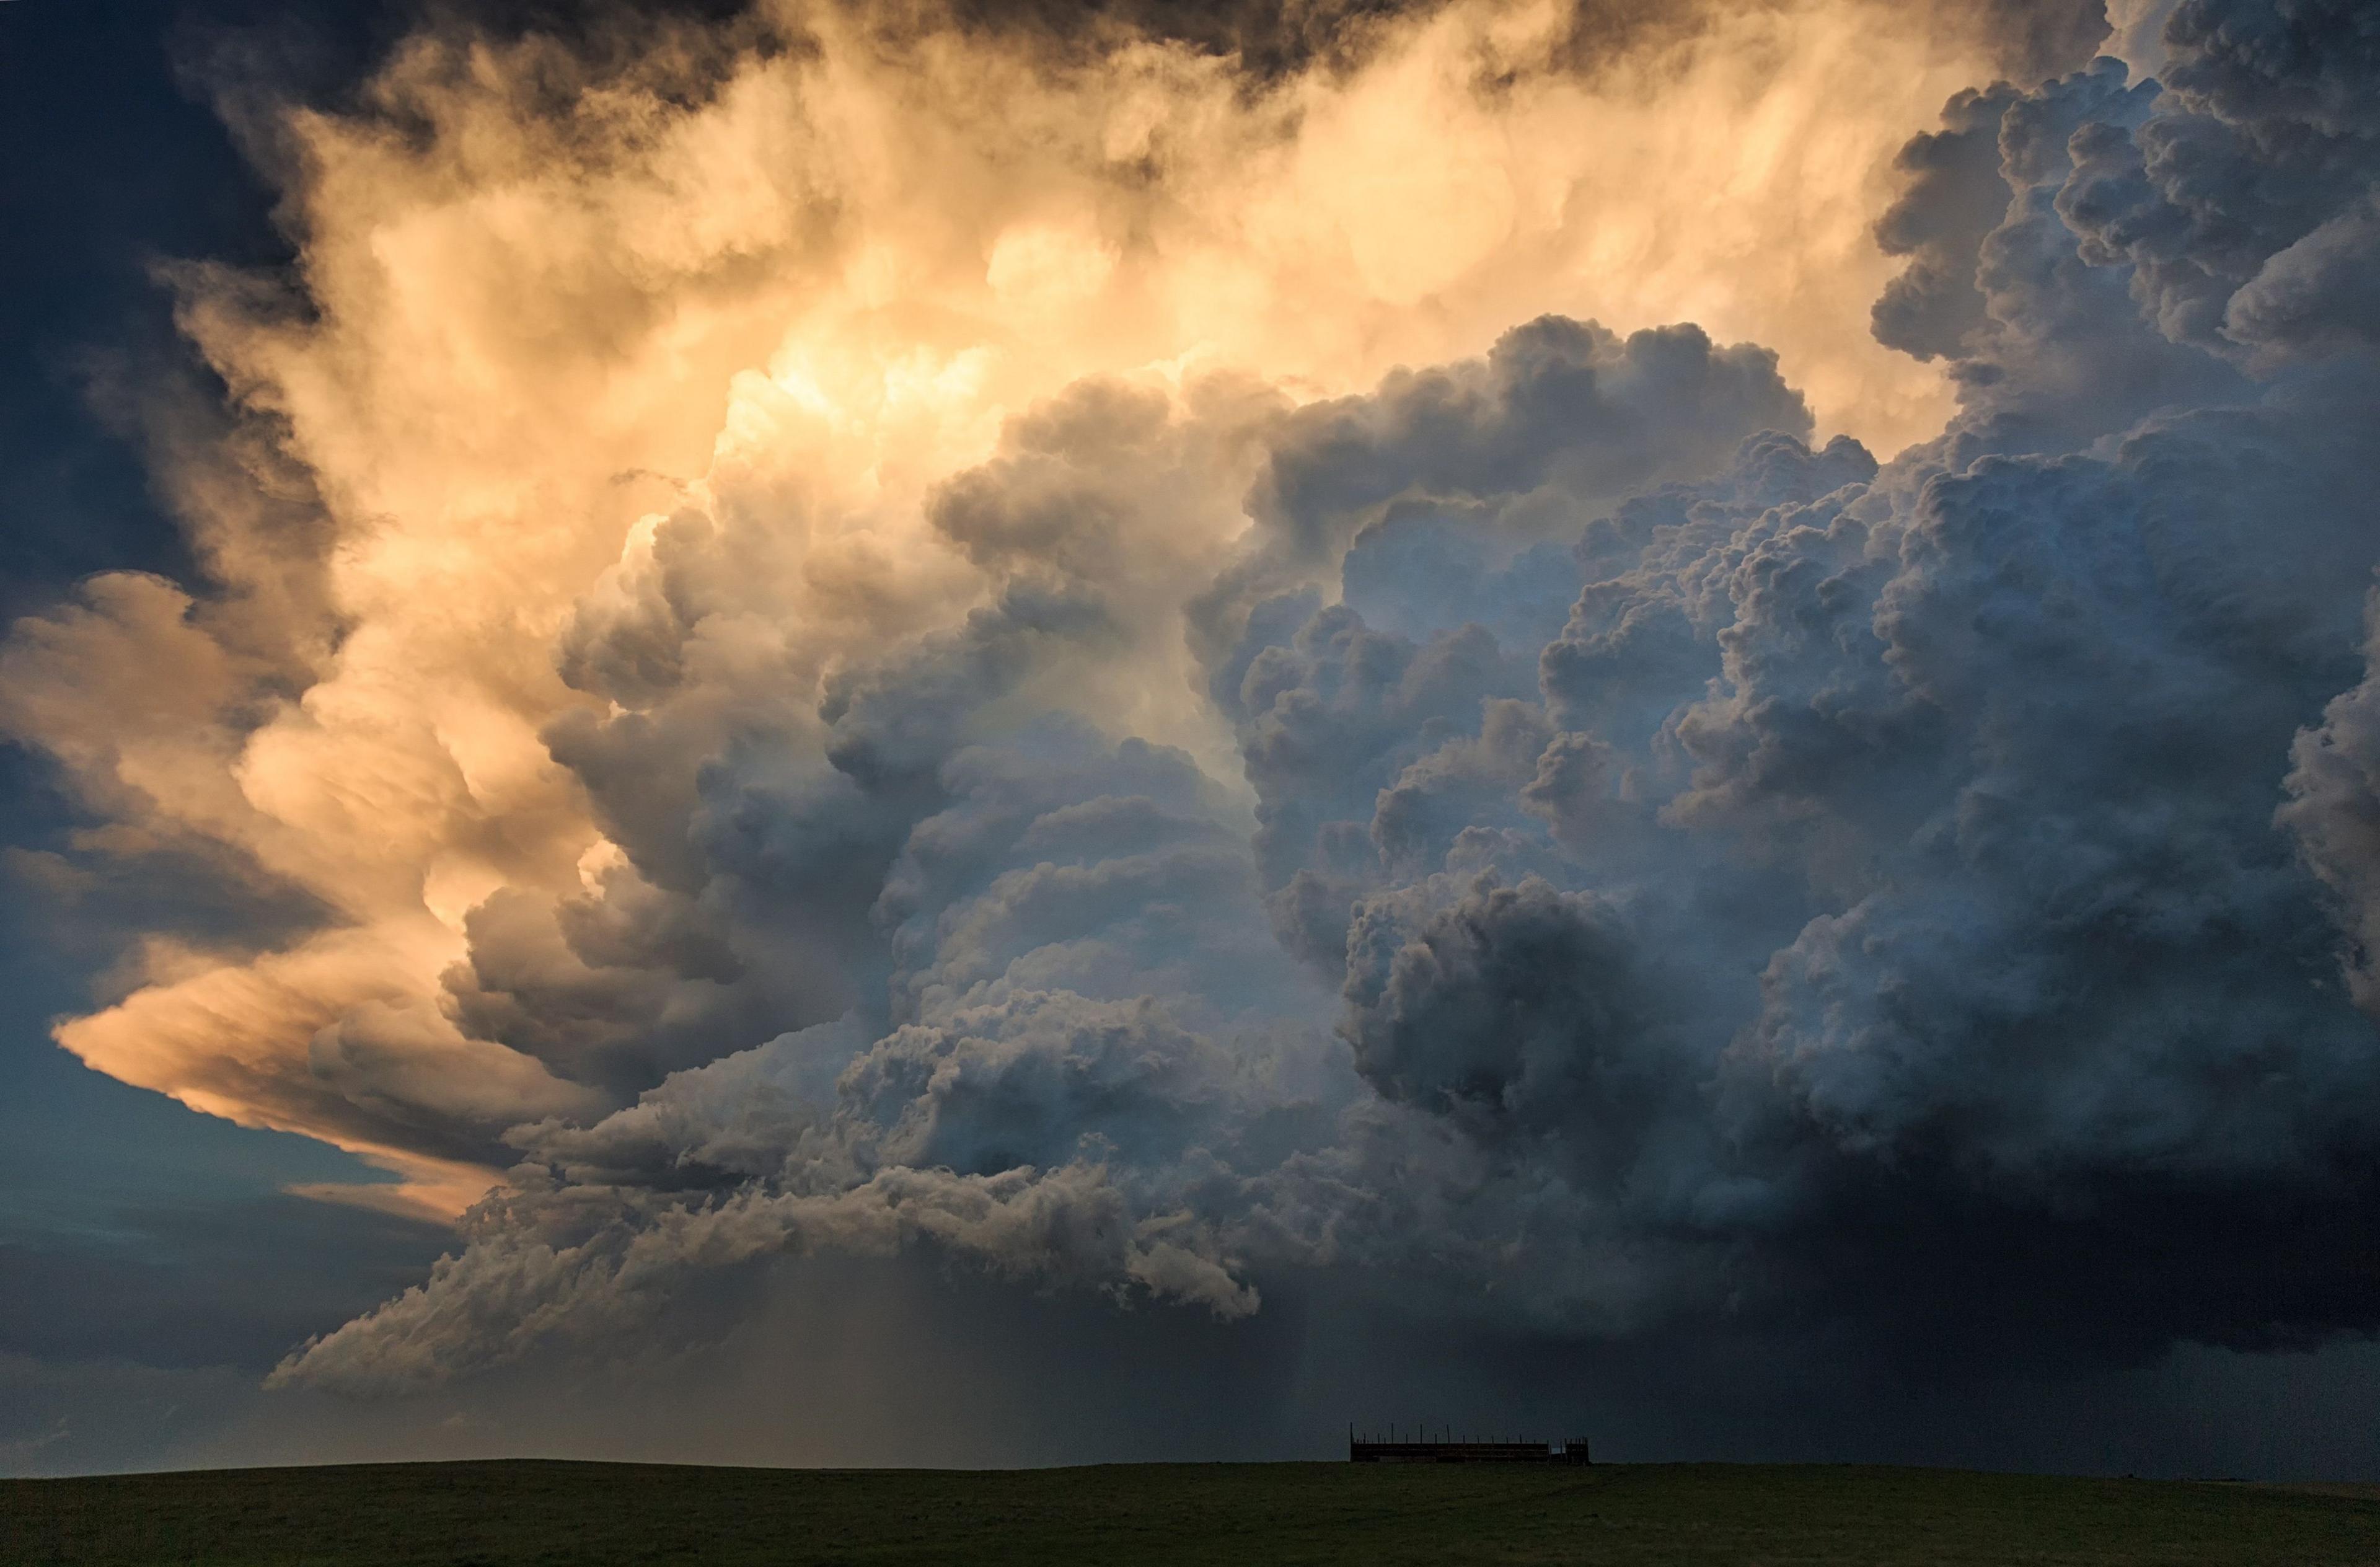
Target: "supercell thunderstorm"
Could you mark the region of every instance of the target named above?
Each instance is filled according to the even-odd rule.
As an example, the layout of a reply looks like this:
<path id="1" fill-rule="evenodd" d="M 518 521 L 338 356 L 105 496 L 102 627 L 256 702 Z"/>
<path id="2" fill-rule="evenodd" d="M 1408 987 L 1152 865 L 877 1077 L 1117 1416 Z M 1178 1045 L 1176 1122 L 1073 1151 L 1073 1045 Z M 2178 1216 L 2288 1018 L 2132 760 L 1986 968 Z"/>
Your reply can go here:
<path id="1" fill-rule="evenodd" d="M 123 1000 L 60 1031 L 85 1060 L 209 1111 L 339 1141 L 405 1178 L 326 1197 L 464 1209 L 457 1246 L 419 1286 L 291 1354 L 275 1379 L 361 1391 L 404 1389 L 654 1320 L 692 1272 L 783 1253 L 923 1247 L 1011 1279 L 1243 1318 L 1300 1269 L 1342 1269 L 1451 1321 L 1606 1339 L 1704 1322 L 1820 1319 L 1997 1352 L 2147 1357 L 2175 1341 L 2268 1346 L 2380 1327 L 2371 1239 L 2380 1209 L 2380 680 L 2369 664 L 2380 537 L 2380 13 L 2347 0 L 2183 0 L 2148 71 L 2088 53 L 1992 87 L 1913 81 L 1936 129 L 1876 128 L 1884 200 L 1837 225 L 1881 256 L 1840 282 L 1826 235 L 1694 263 L 1654 195 L 1597 202 L 1485 129 L 1403 195 L 1357 164 L 1368 100 L 1501 51 L 1515 61 L 1466 113 L 1601 131 L 1647 159 L 1701 154 L 1624 114 L 1624 61 L 1584 88 L 1574 43 L 1508 7 L 1376 23 L 1375 55 L 1239 79 L 1214 52 L 1134 36 L 1087 66 L 963 30 L 680 33 L 635 67 L 418 41 L 351 121 L 292 114 L 283 132 L 311 152 L 303 310 L 232 273 L 185 268 L 182 314 L 229 396 L 159 442 L 208 581 L 104 577 L 8 641 L 6 723 L 53 757 L 99 821 L 83 848 L 265 907 L 241 939 L 141 929 Z M 1791 9 L 1632 44 L 1683 91 L 1728 95 L 1739 43 L 1791 85 L 1846 80 L 1845 29 Z M 867 129 L 969 50 L 1007 77 L 896 148 Z M 1019 124 L 991 152 L 1008 197 L 910 182 L 997 107 Z M 1491 237 L 1362 225 L 1396 200 L 1472 216 Z M 1209 204 L 1238 170 L 1273 215 L 1219 235 Z M 1300 193 L 1356 184 L 1321 261 Z M 1631 223 L 1643 282 L 1601 278 L 1596 244 Z M 458 326 L 407 279 L 477 278 Z M 1949 79 L 2019 68 L 1981 43 Z"/>

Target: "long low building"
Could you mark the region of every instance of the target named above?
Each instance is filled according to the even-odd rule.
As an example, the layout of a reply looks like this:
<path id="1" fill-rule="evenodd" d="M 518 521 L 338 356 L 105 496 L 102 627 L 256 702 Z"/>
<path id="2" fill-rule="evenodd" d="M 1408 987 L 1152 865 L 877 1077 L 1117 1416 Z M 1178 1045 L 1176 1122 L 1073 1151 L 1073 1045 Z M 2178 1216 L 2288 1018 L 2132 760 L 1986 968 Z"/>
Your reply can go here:
<path id="1" fill-rule="evenodd" d="M 1349 1461 L 1355 1463 L 1546 1463 L 1585 1464 L 1591 1463 L 1588 1439 L 1581 1437 L 1559 1441 L 1516 1440 L 1360 1440 L 1350 1432 Z"/>

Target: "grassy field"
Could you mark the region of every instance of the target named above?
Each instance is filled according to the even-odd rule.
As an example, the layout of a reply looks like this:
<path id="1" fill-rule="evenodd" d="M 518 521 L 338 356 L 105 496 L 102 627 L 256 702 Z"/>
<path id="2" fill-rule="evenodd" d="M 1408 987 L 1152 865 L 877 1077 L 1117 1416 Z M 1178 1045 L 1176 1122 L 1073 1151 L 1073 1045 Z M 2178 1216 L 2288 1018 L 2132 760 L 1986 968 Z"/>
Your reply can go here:
<path id="1" fill-rule="evenodd" d="M 1949 1471 L 1821 1466 L 1620 1465 L 1589 1470 L 1351 1466 L 1346 1464 L 1156 1465 L 1002 1472 L 818 1472 L 516 1462 L 309 1468 L 0 1482 L 0 1562 L 99 1564 L 555 1564 L 1075 1563 L 1488 1563 L 1734 1564 L 2034 1563 L 2380 1564 L 2380 1494 L 2198 1483 L 2034 1477 Z"/>

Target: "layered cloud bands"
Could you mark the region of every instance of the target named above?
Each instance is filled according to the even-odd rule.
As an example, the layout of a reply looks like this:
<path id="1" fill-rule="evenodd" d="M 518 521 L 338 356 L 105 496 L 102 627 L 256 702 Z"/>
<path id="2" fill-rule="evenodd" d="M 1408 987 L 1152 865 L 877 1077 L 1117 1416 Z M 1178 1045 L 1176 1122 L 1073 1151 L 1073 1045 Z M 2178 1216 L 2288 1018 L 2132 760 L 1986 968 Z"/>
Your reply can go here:
<path id="1" fill-rule="evenodd" d="M 1446 1318 L 1534 1333 L 1621 1335 L 1704 1321 L 1848 1321 L 1912 1354 L 2147 1356 L 2178 1338 L 2246 1346 L 2379 1327 L 2367 1240 L 2380 1213 L 2380 697 L 2366 604 L 2380 540 L 2371 417 L 2380 387 L 2380 21 L 2350 0 L 2186 0 L 2153 35 L 2160 78 L 2084 57 L 2105 27 L 2043 8 L 1947 10 L 1922 27 L 1843 3 L 1714 9 L 1659 29 L 1510 6 L 1342 18 L 1344 48 L 1233 55 L 1149 22 L 1062 48 L 1035 28 L 823 9 L 639 38 L 625 68 L 549 44 L 418 40 L 351 116 L 280 115 L 306 247 L 297 294 L 199 269 L 182 276 L 187 325 L 233 392 L 217 422 L 160 425 L 210 582 L 103 577 L 7 643 L 6 714 L 104 818 L 82 850 L 115 874 L 212 878 L 274 917 L 142 934 L 121 1001 L 59 1033 L 91 1064 L 217 1113 L 338 1141 L 405 1179 L 327 1195 L 464 1209 L 459 1247 L 419 1286 L 292 1354 L 281 1379 L 397 1389 L 652 1322 L 693 1271 L 786 1251 L 929 1249 L 1016 1279 L 1245 1317 L 1272 1282 L 1325 1268 Z"/>

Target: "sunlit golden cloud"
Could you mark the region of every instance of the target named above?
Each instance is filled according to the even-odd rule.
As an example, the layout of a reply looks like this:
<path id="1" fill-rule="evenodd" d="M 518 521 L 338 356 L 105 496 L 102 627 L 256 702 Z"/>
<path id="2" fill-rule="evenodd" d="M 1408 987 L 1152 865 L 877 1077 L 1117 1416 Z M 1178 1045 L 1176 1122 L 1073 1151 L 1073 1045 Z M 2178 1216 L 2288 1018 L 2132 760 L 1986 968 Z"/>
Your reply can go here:
<path id="1" fill-rule="evenodd" d="M 259 131 L 284 150 L 301 256 L 295 295 L 200 267 L 178 273 L 184 327 L 235 398 L 238 438 L 169 446 L 164 460 L 217 583 L 199 601 L 152 577 L 101 577 L 73 604 L 20 624 L 6 651 L 7 723 L 57 758 L 91 806 L 152 839 L 217 844 L 326 910 L 320 929 L 268 952 L 151 942 L 123 1000 L 60 1027 L 59 1041 L 96 1068 L 214 1114 L 335 1142 L 404 1178 L 359 1197 L 455 1213 L 496 1177 L 480 1148 L 508 1124 L 593 1108 L 591 1092 L 459 1026 L 441 978 L 466 954 L 465 917 L 503 888 L 558 895 L 595 884 L 616 856 L 542 735 L 586 698 L 558 673 L 567 631 L 654 572 L 655 529 L 677 511 L 737 533 L 759 616 L 716 626 L 704 657 L 764 661 L 800 684 L 959 615 L 986 590 L 983 572 L 923 519 L 934 487 L 994 454 L 1003 425 L 1087 376 L 1111 376 L 1171 401 L 1236 399 L 1245 417 L 1368 387 L 1392 368 L 1476 354 L 1517 321 L 1560 311 L 1625 331 L 1680 320 L 1771 348 L 1818 423 L 1888 451 L 1934 433 L 1951 407 L 1940 372 L 1877 346 L 1864 323 L 1896 267 L 1870 234 L 1897 187 L 1892 156 L 1954 91 L 1989 78 L 1987 44 L 1944 17 L 1845 0 L 1719 7 L 1581 71 L 1556 64 L 1566 13 L 1543 0 L 1463 4 L 1390 25 L 1361 64 L 1254 81 L 1226 58 L 1147 40 L 1063 63 L 1025 44 L 929 29 L 893 42 L 844 11 L 769 9 L 691 107 L 674 95 L 702 49 L 667 31 L 638 67 L 595 74 L 555 44 L 423 35 L 397 52 L 355 112 L 272 111 Z M 1148 500 L 1150 581 L 1173 588 L 1210 572 L 1239 531 L 1250 457 L 1228 443 L 1177 456 Z M 1155 628 L 1093 708 L 1116 728 L 1211 750 L 1174 621 Z M 237 469 L 282 498 L 287 516 L 211 477 Z"/>

